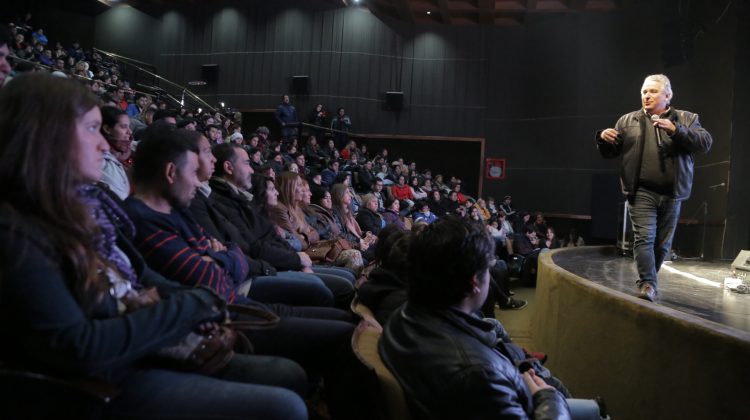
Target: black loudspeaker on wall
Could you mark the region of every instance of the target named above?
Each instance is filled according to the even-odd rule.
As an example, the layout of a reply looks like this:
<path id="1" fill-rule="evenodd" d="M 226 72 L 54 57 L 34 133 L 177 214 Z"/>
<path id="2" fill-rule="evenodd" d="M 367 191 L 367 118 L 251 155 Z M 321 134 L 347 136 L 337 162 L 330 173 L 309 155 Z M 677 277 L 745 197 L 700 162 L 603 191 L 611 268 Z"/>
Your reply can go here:
<path id="1" fill-rule="evenodd" d="M 219 65 L 217 64 L 202 64 L 202 77 L 203 81 L 207 82 L 208 85 L 214 86 L 218 83 Z"/>
<path id="2" fill-rule="evenodd" d="M 386 101 L 385 106 L 387 110 L 396 111 L 400 111 L 403 106 L 403 92 L 389 91 L 391 92 L 386 92 Z"/>
<path id="3" fill-rule="evenodd" d="M 309 94 L 309 76 L 305 75 L 300 75 L 296 76 L 292 76 L 292 93 L 299 95 L 305 95 Z"/>

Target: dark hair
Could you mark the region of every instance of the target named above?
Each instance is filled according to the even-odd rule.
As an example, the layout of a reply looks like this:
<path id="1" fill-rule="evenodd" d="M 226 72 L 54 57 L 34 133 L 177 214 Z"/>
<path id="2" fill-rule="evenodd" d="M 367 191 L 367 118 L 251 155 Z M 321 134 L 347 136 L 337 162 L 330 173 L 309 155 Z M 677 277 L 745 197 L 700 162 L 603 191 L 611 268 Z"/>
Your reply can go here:
<path id="1" fill-rule="evenodd" d="M 394 243 L 408 233 L 395 224 L 389 224 L 381 230 L 381 231 L 378 235 L 377 246 L 375 247 L 374 258 L 376 263 L 383 264 L 386 259 L 388 259 L 388 255 Z"/>
<path id="2" fill-rule="evenodd" d="M 102 118 L 102 125 L 105 126 L 111 127 L 117 124 L 120 116 L 123 115 L 128 115 L 125 111 L 118 107 L 109 106 L 105 106 L 101 108 Z"/>
<path id="3" fill-rule="evenodd" d="M 268 216 L 267 194 L 268 184 L 269 182 L 274 184 L 274 179 L 270 177 L 261 175 L 258 176 L 254 175 L 251 179 L 252 186 L 251 191 L 253 195 L 253 202 L 264 216 Z"/>
<path id="4" fill-rule="evenodd" d="M 469 294 L 472 289 L 471 278 L 489 267 L 494 257 L 495 247 L 494 242 L 482 226 L 451 216 L 439 219 L 412 236 L 408 257 L 410 263 L 409 272 L 409 300 L 430 307 L 443 308 L 456 304 Z"/>
<path id="5" fill-rule="evenodd" d="M 312 183 L 310 183 L 311 197 L 311 203 L 315 204 L 319 204 L 325 195 L 329 190 L 325 187 Z"/>
<path id="6" fill-rule="evenodd" d="M 170 162 L 180 167 L 186 162 L 187 152 L 201 153 L 199 148 L 189 140 L 191 131 L 183 129 L 178 129 L 168 124 L 154 124 L 145 130 L 134 156 L 135 164 L 133 168 L 133 180 L 135 185 L 151 185 L 162 181 L 164 167 Z"/>
<path id="7" fill-rule="evenodd" d="M 160 109 L 155 112 L 153 118 L 153 122 L 155 122 L 169 117 L 176 118 L 177 114 L 174 110 L 164 109 Z"/>
<path id="8" fill-rule="evenodd" d="M 235 143 L 224 143 L 216 146 L 211 150 L 216 160 L 214 168 L 214 175 L 221 177 L 225 175 L 224 166 L 225 162 L 229 161 L 230 163 L 235 164 L 237 157 L 237 150 L 243 147 Z"/>
<path id="9" fill-rule="evenodd" d="M 404 282 L 408 281 L 409 266 L 410 264 L 408 257 L 412 236 L 410 233 L 402 232 L 402 235 L 398 235 L 393 242 L 387 255 L 381 265 L 383 268 L 393 272 Z"/>
<path id="10" fill-rule="evenodd" d="M 177 123 L 177 127 L 179 128 L 183 128 L 190 124 L 195 123 L 197 121 L 191 118 L 185 118 L 183 119 Z"/>
<path id="11" fill-rule="evenodd" d="M 8 28 L 8 26 L 4 24 L 0 24 L 0 47 L 4 46 L 2 45 L 7 45 L 9 48 L 12 44 L 13 46 L 14 39 L 11 32 Z"/>
<path id="12" fill-rule="evenodd" d="M 108 135 L 104 132 L 104 126 L 112 128 L 118 123 L 119 119 L 122 115 L 127 115 L 127 113 L 118 107 L 108 106 L 101 107 L 102 121 L 101 134 L 109 141 Z"/>
<path id="13" fill-rule="evenodd" d="M 179 129 L 179 132 L 183 140 L 188 144 L 191 151 L 198 151 L 195 153 L 200 153 L 200 147 L 201 139 L 205 138 L 204 134 L 198 131 L 189 130 L 183 129 Z"/>
<path id="14" fill-rule="evenodd" d="M 91 238 L 99 236 L 99 228 L 91 217 L 88 209 L 81 201 L 75 190 L 81 181 L 76 162 L 79 151 L 75 121 L 98 105 L 97 97 L 83 84 L 71 79 L 61 79 L 46 73 L 32 73 L 16 77 L 0 91 L 0 193 L 1 201 L 9 205 L 39 226 L 56 249 L 58 259 L 72 269 L 74 276 L 70 282 L 73 292 L 84 305 L 103 296 L 110 284 L 98 274 L 106 271 L 107 263 L 99 257 Z"/>

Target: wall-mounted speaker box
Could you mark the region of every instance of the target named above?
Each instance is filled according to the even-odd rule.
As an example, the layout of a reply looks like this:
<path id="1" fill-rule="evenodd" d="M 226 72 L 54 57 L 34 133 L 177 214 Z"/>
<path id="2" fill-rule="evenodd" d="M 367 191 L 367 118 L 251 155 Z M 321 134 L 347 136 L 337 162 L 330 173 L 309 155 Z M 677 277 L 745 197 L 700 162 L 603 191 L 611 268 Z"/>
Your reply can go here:
<path id="1" fill-rule="evenodd" d="M 292 76 L 292 93 L 300 95 L 307 95 L 309 92 L 309 76 L 305 75 L 299 75 L 295 76 Z"/>
<path id="2" fill-rule="evenodd" d="M 392 91 L 390 92 L 386 92 L 386 109 L 393 111 L 400 111 L 403 106 L 403 92 L 396 92 Z"/>
<path id="3" fill-rule="evenodd" d="M 203 64 L 201 69 L 202 79 L 210 85 L 214 85 L 218 83 L 219 68 L 219 64 Z"/>

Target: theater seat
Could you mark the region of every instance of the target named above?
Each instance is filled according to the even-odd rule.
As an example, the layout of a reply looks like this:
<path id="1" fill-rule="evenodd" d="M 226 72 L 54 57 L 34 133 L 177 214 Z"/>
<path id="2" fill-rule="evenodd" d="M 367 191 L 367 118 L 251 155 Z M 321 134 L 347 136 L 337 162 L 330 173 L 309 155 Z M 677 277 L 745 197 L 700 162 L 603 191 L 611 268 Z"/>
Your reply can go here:
<path id="1" fill-rule="evenodd" d="M 361 303 L 358 296 L 355 296 L 351 303 L 351 308 L 352 312 L 361 318 L 365 322 L 370 326 L 377 330 L 378 332 L 382 332 L 383 328 L 376 319 L 371 309 Z"/>
<path id="2" fill-rule="evenodd" d="M 69 417 L 94 419 L 103 417 L 105 405 L 120 392 L 115 386 L 99 382 L 86 380 L 70 381 L 39 373 L 6 367 L 1 367 L 0 372 L 0 418 L 26 419 L 55 418 Z"/>
<path id="3" fill-rule="evenodd" d="M 379 409 L 378 417 L 383 419 L 398 420 L 410 420 L 411 417 L 403 390 L 395 377 L 384 364 L 378 353 L 378 344 L 382 334 L 382 329 L 375 328 L 363 319 L 356 329 L 352 339 L 352 345 L 354 352 L 362 363 L 373 373 L 378 386 L 373 389 L 372 395 L 380 399 L 380 403 L 375 405 Z"/>

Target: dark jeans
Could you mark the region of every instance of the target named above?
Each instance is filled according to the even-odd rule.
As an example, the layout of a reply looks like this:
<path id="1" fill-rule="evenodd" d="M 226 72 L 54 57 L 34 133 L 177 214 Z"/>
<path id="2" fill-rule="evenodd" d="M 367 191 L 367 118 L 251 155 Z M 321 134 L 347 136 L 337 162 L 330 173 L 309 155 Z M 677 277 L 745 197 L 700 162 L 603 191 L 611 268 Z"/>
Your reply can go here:
<path id="1" fill-rule="evenodd" d="M 245 419 L 249 418 L 268 419 L 307 419 L 306 405 L 300 395 L 306 387 L 306 377 L 304 371 L 295 362 L 277 357 L 236 355 L 228 367 L 213 377 L 162 369 L 144 369 L 135 371 L 120 386 L 121 394 L 106 406 L 107 417 L 118 418 L 146 418 Z"/>
<path id="2" fill-rule="evenodd" d="M 483 316 L 489 318 L 495 318 L 495 313 L 494 309 L 496 302 L 502 306 L 508 304 L 510 297 L 510 276 L 507 265 L 504 261 L 498 260 L 495 266 L 490 267 L 490 279 L 488 296 L 481 309 Z"/>
<path id="3" fill-rule="evenodd" d="M 670 197 L 652 192 L 643 188 L 639 188 L 634 196 L 628 198 L 628 207 L 634 234 L 634 256 L 639 276 L 635 286 L 639 287 L 644 283 L 651 283 L 655 288 L 657 284 L 657 274 L 661 265 L 670 252 L 672 241 L 680 213 L 681 202 Z"/>
<path id="4" fill-rule="evenodd" d="M 521 276 L 522 284 L 527 287 L 535 287 L 537 279 L 538 262 L 539 254 L 544 249 L 536 249 L 525 256 L 521 272 Z"/>
<path id="5" fill-rule="evenodd" d="M 288 358 L 301 364 L 311 377 L 322 376 L 324 380 L 328 405 L 334 418 L 365 418 L 368 409 L 362 399 L 361 390 L 358 386 L 364 379 L 367 373 L 352 351 L 351 340 L 355 327 L 351 314 L 335 308 L 305 308 L 280 305 L 267 305 L 282 318 L 276 327 L 271 329 L 250 331 L 246 333 L 258 354 L 271 354 Z"/>
<path id="6" fill-rule="evenodd" d="M 334 306 L 341 309 L 348 310 L 354 297 L 355 291 L 354 284 L 356 279 L 353 273 L 348 269 L 337 267 L 330 267 L 315 265 L 312 267 L 315 276 L 319 277 L 322 281 L 330 290 L 333 294 L 334 302 Z"/>
<path id="7" fill-rule="evenodd" d="M 280 272 L 275 276 L 261 276 L 254 278 L 247 296 L 255 300 L 266 303 L 277 303 L 300 306 L 314 306 L 329 307 L 334 305 L 334 296 L 330 288 L 317 275 L 307 273 L 286 271 L 288 272 Z"/>

